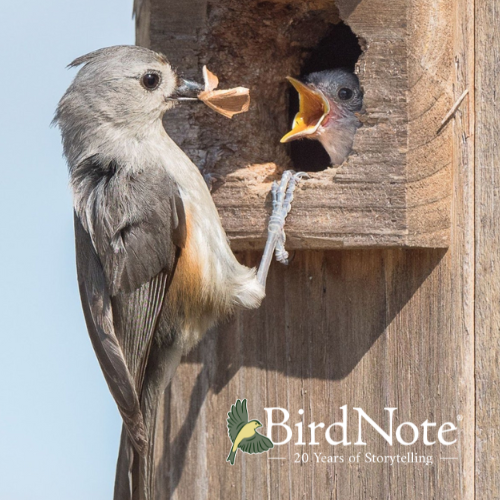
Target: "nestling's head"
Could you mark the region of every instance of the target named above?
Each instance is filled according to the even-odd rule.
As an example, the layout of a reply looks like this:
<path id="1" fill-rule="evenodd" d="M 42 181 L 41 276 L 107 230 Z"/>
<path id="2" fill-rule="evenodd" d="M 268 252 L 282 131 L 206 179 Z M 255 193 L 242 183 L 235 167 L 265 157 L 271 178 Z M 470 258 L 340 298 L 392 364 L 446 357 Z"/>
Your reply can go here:
<path id="1" fill-rule="evenodd" d="M 179 96 L 179 90 L 189 90 L 185 81 L 179 81 L 165 56 L 142 47 L 134 46 L 115 46 L 98 50 L 74 60 L 69 66 L 74 67 L 83 65 L 59 103 L 54 120 L 61 127 L 65 153 L 69 153 L 70 144 L 77 143 L 81 145 L 88 139 L 117 135 L 140 138 L 149 132 L 151 126 L 161 124 L 161 119 L 166 110 L 172 107 Z"/>
<path id="2" fill-rule="evenodd" d="M 288 142 L 303 138 L 319 140 L 329 154 L 333 164 L 341 164 L 349 153 L 351 149 L 355 133 L 360 124 L 359 120 L 356 115 L 362 108 L 363 96 L 357 76 L 348 70 L 342 69 L 333 69 L 309 74 L 303 81 L 288 77 L 288 79 L 299 93 L 299 111 L 295 116 L 292 130 L 282 138 L 280 142 Z"/>

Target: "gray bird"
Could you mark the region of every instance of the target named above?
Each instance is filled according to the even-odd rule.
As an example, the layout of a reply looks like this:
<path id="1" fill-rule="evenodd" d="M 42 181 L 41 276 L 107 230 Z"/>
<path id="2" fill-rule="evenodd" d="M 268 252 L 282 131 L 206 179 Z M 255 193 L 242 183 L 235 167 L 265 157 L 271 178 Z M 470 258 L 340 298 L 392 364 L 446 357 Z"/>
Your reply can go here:
<path id="1" fill-rule="evenodd" d="M 153 499 L 155 482 L 154 455 L 158 401 L 171 379 L 182 356 L 197 344 L 207 329 L 239 308 L 257 308 L 264 297 L 266 277 L 274 248 L 284 243 L 283 224 L 290 206 L 294 184 L 302 176 L 286 172 L 280 184 L 273 187 L 273 210 L 265 253 L 258 273 L 238 263 L 230 248 L 208 188 L 199 170 L 170 138 L 162 124 L 162 116 L 187 94 L 191 96 L 197 85 L 178 79 L 164 55 L 137 46 L 116 46 L 96 51 L 75 60 L 69 66 L 83 66 L 59 103 L 54 120 L 61 129 L 64 153 L 68 163 L 73 198 L 78 282 L 89 335 L 107 383 L 123 419 L 123 426 L 115 485 L 115 500 Z"/>
<path id="2" fill-rule="evenodd" d="M 303 138 L 319 140 L 329 155 L 332 164 L 337 165 L 342 163 L 351 151 L 355 133 L 360 125 L 360 121 L 356 115 L 362 108 L 363 96 L 357 76 L 348 70 L 342 69 L 334 69 L 309 74 L 302 82 L 294 78 L 288 77 L 288 79 L 299 93 L 299 110 L 294 119 L 292 130 L 280 140 L 284 143 Z"/>

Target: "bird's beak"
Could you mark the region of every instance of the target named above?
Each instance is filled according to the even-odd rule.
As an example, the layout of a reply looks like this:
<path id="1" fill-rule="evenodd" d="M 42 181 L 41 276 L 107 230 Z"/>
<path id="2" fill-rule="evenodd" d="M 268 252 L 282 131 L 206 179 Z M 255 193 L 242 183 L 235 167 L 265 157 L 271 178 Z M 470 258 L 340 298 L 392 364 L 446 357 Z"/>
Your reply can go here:
<path id="1" fill-rule="evenodd" d="M 285 143 L 314 134 L 330 111 L 330 103 L 321 91 L 314 90 L 298 80 L 291 77 L 287 77 L 288 81 L 292 84 L 299 94 L 299 110 L 294 119 L 292 130 L 282 137 L 280 142 Z"/>
<path id="2" fill-rule="evenodd" d="M 170 97 L 170 99 L 181 101 L 198 101 L 198 96 L 205 88 L 204 84 L 199 83 L 194 81 L 180 78 L 179 83 L 175 91 Z"/>

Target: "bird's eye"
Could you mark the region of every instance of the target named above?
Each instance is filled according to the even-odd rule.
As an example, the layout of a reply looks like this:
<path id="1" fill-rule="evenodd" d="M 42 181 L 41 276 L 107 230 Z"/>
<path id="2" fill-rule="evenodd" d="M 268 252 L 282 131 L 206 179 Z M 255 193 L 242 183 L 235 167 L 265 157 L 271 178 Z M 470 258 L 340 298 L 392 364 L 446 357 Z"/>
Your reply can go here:
<path id="1" fill-rule="evenodd" d="M 351 89 L 347 88 L 342 88 L 338 91 L 338 95 L 339 99 L 344 100 L 348 100 L 353 96 L 353 92 Z"/>
<path id="2" fill-rule="evenodd" d="M 142 84 L 145 89 L 150 90 L 154 90 L 158 88 L 161 80 L 159 74 L 151 72 L 148 72 L 142 76 L 141 81 Z"/>

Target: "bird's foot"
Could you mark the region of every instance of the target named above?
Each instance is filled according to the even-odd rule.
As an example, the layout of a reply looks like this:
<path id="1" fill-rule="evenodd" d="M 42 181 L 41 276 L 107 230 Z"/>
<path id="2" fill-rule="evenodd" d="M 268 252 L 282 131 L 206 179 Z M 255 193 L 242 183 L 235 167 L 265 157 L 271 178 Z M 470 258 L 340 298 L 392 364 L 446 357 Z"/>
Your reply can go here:
<path id="1" fill-rule="evenodd" d="M 273 209 L 268 226 L 268 239 L 273 238 L 276 234 L 276 242 L 275 255 L 277 260 L 281 263 L 287 265 L 289 264 L 289 255 L 285 248 L 286 235 L 284 230 L 285 220 L 291 208 L 291 204 L 293 200 L 293 195 L 297 182 L 304 178 L 309 178 L 308 174 L 304 172 L 300 172 L 296 173 L 292 170 L 288 170 L 283 173 L 280 183 L 274 181 L 271 189 Z"/>

